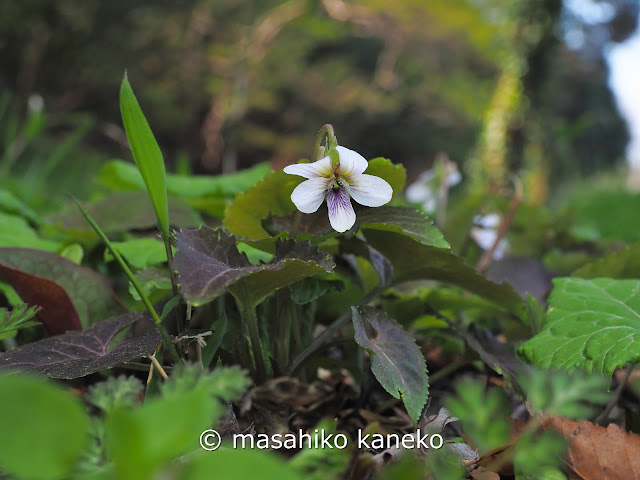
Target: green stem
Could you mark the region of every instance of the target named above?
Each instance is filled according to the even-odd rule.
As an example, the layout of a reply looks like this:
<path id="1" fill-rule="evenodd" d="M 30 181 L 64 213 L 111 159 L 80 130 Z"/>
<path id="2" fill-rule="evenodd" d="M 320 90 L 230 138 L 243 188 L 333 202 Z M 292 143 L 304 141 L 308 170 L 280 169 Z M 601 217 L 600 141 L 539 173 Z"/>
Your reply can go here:
<path id="1" fill-rule="evenodd" d="M 287 375 L 292 375 L 300 366 L 305 360 L 329 342 L 335 333 L 342 327 L 344 323 L 352 317 L 352 311 L 350 307 L 349 309 L 328 326 L 322 333 L 312 340 L 310 344 L 301 352 L 295 357 L 288 369 Z M 385 289 L 381 287 L 376 287 L 366 294 L 361 299 L 355 306 L 361 306 L 368 303 L 379 295 Z"/>
<path id="2" fill-rule="evenodd" d="M 106 235 L 91 216 L 80 204 L 76 198 L 72 197 L 84 216 L 98 235 L 104 242 L 111 253 L 118 262 L 133 285 L 153 319 L 163 339 L 166 348 L 174 358 L 175 362 L 183 362 L 180 357 L 157 313 L 140 285 L 120 254 L 113 246 Z"/>
<path id="3" fill-rule="evenodd" d="M 264 355 L 260 338 L 258 321 L 255 308 L 250 302 L 246 286 L 243 282 L 242 289 L 242 298 L 238 299 L 241 309 L 248 331 L 257 374 L 256 383 L 259 384 L 265 381 L 267 377 L 266 366 L 264 360 Z"/>
<path id="4" fill-rule="evenodd" d="M 316 161 L 320 159 L 320 152 L 321 142 L 326 134 L 328 138 L 328 143 L 329 147 L 333 146 L 337 146 L 337 141 L 332 124 L 326 124 L 321 127 L 318 133 L 315 144 L 312 161 Z"/>

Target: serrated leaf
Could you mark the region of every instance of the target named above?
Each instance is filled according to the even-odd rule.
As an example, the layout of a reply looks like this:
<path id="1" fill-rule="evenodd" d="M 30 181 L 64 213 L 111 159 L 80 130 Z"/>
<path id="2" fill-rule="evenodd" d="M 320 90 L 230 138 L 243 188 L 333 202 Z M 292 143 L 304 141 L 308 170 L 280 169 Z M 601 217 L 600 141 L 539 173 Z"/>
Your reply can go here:
<path id="1" fill-rule="evenodd" d="M 419 417 L 428 397 L 429 388 L 426 363 L 423 355 L 413 338 L 404 331 L 402 327 L 382 312 L 372 307 L 365 306 L 360 308 L 352 307 L 352 317 L 355 330 L 355 342 L 371 354 L 371 370 L 385 390 L 395 398 L 402 398 L 410 418 L 417 424 Z"/>
<path id="2" fill-rule="evenodd" d="M 620 279 L 640 278 L 640 243 L 636 243 L 625 247 L 621 250 L 589 263 L 572 273 L 572 276 L 587 279 L 602 277 Z"/>
<path id="3" fill-rule="evenodd" d="M 582 368 L 589 372 L 596 372 L 610 376 L 615 369 L 623 367 L 627 362 L 636 363 L 640 361 L 640 280 L 616 280 L 604 278 L 590 280 L 575 278 L 555 278 L 554 288 L 549 298 L 549 306 L 542 331 L 531 339 L 520 346 L 519 353 L 532 363 L 540 367 L 562 368 L 567 369 Z"/>
<path id="4" fill-rule="evenodd" d="M 143 179 L 152 202 L 163 236 L 168 238 L 169 230 L 169 214 L 165 167 L 162 153 L 125 74 L 120 89 L 120 108 L 125 129 L 135 162 Z"/>
<path id="5" fill-rule="evenodd" d="M 392 232 L 370 230 L 366 232 L 366 241 L 390 260 L 394 268 L 394 282 L 398 283 L 412 280 L 436 280 L 459 286 L 466 289 L 503 307 L 516 314 L 521 315 L 523 311 L 523 300 L 509 284 L 495 284 L 479 274 L 471 267 L 465 264 L 463 258 L 455 255 L 448 250 L 421 244 L 409 237 Z"/>
<path id="6" fill-rule="evenodd" d="M 0 248 L 0 265 L 15 272 L 42 278 L 58 285 L 68 297 L 76 311 L 82 326 L 87 327 L 97 322 L 121 313 L 125 310 L 106 280 L 94 271 L 54 254 L 37 250 L 18 248 Z M 24 277 L 20 287 L 14 287 L 26 302 L 35 305 L 42 305 L 44 314 L 45 304 L 41 303 L 50 297 L 48 292 L 58 291 L 54 286 L 47 282 L 42 281 L 42 288 L 38 290 L 38 284 L 30 285 L 28 278 Z M 64 330 L 57 332 L 62 333 L 68 329 L 66 325 Z M 56 300 L 58 307 L 63 304 Z M 66 311 L 71 312 L 70 308 L 65 307 Z M 22 295 L 30 295 L 29 299 Z"/>
<path id="7" fill-rule="evenodd" d="M 423 244 L 446 249 L 450 248 L 449 244 L 445 241 L 441 232 L 433 225 L 433 221 L 413 207 L 405 206 L 400 207 L 388 206 L 382 206 L 384 207 L 363 209 L 358 215 L 357 220 L 361 228 L 388 231 L 399 233 L 407 236 Z"/>
<path id="8" fill-rule="evenodd" d="M 329 255 L 306 242 L 295 242 L 291 240 L 277 240 L 275 258 L 268 264 L 255 266 L 250 263 L 245 255 L 238 252 L 235 238 L 221 229 L 214 230 L 205 226 L 198 230 L 184 230 L 177 234 L 177 253 L 174 260 L 174 267 L 178 273 L 180 286 L 186 301 L 196 306 L 210 301 L 227 291 L 237 297 L 246 295 L 249 302 L 254 306 L 260 303 L 267 295 L 284 286 L 317 273 L 331 272 L 334 267 Z"/>
<path id="9" fill-rule="evenodd" d="M 28 344 L 0 355 L 0 368 L 16 372 L 31 372 L 44 374 L 54 378 L 77 378 L 124 363 L 131 360 L 152 354 L 162 342 L 160 334 L 155 330 L 145 335 L 125 340 L 110 349 L 110 345 L 117 333 L 147 315 L 140 313 L 131 313 L 105 320 L 83 331 L 74 331 Z"/>
<path id="10" fill-rule="evenodd" d="M 13 478 L 45 480 L 54 480 L 70 477 L 77 459 L 81 456 L 88 442 L 89 420 L 80 401 L 69 392 L 41 378 L 18 375 L 0 375 L 0 428 L 4 434 L 0 436 L 0 470 Z M 36 438 L 42 442 L 41 447 L 34 449 L 32 441 Z"/>

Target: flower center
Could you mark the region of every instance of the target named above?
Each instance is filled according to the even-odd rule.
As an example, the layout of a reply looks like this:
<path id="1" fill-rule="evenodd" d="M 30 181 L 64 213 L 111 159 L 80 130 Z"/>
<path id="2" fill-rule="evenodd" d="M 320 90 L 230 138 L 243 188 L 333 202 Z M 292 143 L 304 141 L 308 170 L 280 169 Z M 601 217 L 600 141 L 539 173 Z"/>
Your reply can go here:
<path id="1" fill-rule="evenodd" d="M 337 190 L 343 188 L 348 184 L 343 177 L 342 177 L 337 174 L 335 174 L 335 176 L 330 185 L 330 188 Z"/>

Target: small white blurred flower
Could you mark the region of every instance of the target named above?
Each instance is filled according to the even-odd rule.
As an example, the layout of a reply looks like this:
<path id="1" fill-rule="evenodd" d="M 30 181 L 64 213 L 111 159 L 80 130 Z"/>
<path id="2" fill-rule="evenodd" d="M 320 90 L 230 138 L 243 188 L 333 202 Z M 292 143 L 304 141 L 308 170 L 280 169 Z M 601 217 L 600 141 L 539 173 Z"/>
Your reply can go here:
<path id="1" fill-rule="evenodd" d="M 488 250 L 492 247 L 496 240 L 498 235 L 498 230 L 501 220 L 501 216 L 495 213 L 484 215 L 475 215 L 474 220 L 475 226 L 471 228 L 470 234 L 473 240 L 484 250 Z M 493 253 L 493 258 L 497 260 L 503 258 L 509 249 L 508 241 L 502 237 Z"/>
<path id="2" fill-rule="evenodd" d="M 382 206 L 391 200 L 393 193 L 392 187 L 384 180 L 378 177 L 362 173 L 368 168 L 368 161 L 356 152 L 341 146 L 336 146 L 339 159 L 336 165 L 332 165 L 331 157 L 327 156 L 313 163 L 290 165 L 284 168 L 284 173 L 302 176 L 308 179 L 296 187 L 291 194 L 291 200 L 302 213 L 315 213 L 326 198 L 331 226 L 338 232 L 344 232 L 348 230 L 355 224 L 356 216 L 349 197 L 362 205 L 372 207 Z"/>
<path id="3" fill-rule="evenodd" d="M 407 201 L 413 203 L 420 203 L 426 212 L 435 212 L 437 208 L 439 190 L 442 183 L 442 175 L 437 175 L 435 167 L 422 173 L 415 182 L 409 185 L 405 193 Z M 448 187 L 452 187 L 460 183 L 462 177 L 455 162 L 447 161 L 448 173 L 445 180 Z"/>
<path id="4" fill-rule="evenodd" d="M 38 94 L 33 94 L 29 96 L 27 104 L 29 112 L 34 113 L 41 113 L 44 108 L 44 100 L 42 96 Z"/>

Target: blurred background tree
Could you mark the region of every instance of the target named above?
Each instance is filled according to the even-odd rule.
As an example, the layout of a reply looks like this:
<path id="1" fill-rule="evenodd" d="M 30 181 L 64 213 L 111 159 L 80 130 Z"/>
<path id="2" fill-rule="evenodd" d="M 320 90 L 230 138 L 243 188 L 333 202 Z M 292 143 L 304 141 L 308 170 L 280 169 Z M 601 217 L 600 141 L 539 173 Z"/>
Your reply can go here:
<path id="1" fill-rule="evenodd" d="M 126 143 L 119 116 L 117 91 L 126 68 L 172 170 L 214 173 L 242 168 L 269 159 L 276 169 L 307 156 L 319 126 L 332 122 L 342 144 L 355 148 L 368 158 L 382 155 L 406 166 L 412 179 L 431 165 L 438 152 L 445 152 L 471 173 L 477 187 L 492 181 L 502 182 L 510 170 L 524 171 L 533 196 L 543 200 L 549 185 L 620 161 L 627 138 L 607 87 L 603 47 L 609 41 L 623 41 L 636 28 L 637 6 L 632 0 L 600 0 L 614 12 L 605 22 L 589 23 L 565 4 L 579 1 L 539 0 L 504 2 L 497 0 L 405 0 L 398 2 L 378 0 L 194 0 L 170 1 L 29 0 L 0 3 L 0 86 L 9 109 L 26 116 L 27 99 L 38 93 L 52 118 L 82 112 L 92 120 L 82 144 L 83 148 L 111 156 L 126 156 Z M 54 141 L 61 141 L 78 127 L 62 123 L 46 131 Z M 580 49 L 569 49 L 563 39 L 578 27 L 586 40 Z"/>

